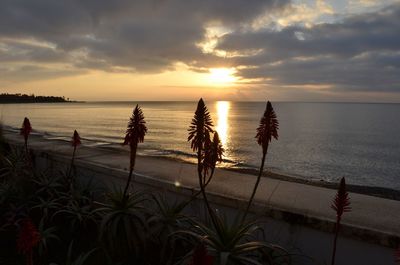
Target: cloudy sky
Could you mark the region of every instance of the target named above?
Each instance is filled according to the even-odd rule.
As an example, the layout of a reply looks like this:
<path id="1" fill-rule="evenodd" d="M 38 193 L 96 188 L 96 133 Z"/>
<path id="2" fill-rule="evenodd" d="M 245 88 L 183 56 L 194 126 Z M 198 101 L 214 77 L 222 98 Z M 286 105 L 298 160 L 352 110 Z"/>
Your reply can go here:
<path id="1" fill-rule="evenodd" d="M 276 101 L 331 101 L 400 102 L 400 0 L 230 0 L 113 0 L 0 0 L 0 92 L 20 93 L 33 93 L 43 95 L 61 95 L 78 100 L 194 100 L 201 96 L 211 100 L 263 100 L 267 98 Z"/>

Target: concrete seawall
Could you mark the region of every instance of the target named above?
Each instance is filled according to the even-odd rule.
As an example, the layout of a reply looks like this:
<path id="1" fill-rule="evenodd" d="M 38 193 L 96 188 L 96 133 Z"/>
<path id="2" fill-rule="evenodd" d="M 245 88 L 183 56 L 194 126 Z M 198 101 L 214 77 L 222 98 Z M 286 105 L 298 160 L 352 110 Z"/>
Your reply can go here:
<path id="1" fill-rule="evenodd" d="M 334 190 L 279 180 L 263 178 L 252 208 L 252 214 L 265 220 L 265 229 L 267 240 L 312 257 L 320 264 L 329 263 L 333 238 L 332 230 L 334 226 L 335 214 L 330 208 L 331 202 L 335 194 Z M 353 211 L 345 215 L 343 219 L 344 224 L 340 235 L 337 256 L 337 264 L 388 265 L 394 264 L 394 249 L 400 242 L 400 202 L 360 194 L 350 193 Z M 153 157 L 138 157 L 134 188 L 166 192 L 167 199 L 189 198 L 197 189 L 196 165 Z M 125 184 L 129 156 L 124 152 L 95 147 L 81 147 L 77 154 L 77 172 L 84 178 L 92 177 L 95 181 L 107 186 Z M 236 215 L 237 211 L 245 206 L 245 202 L 249 197 L 255 181 L 255 176 L 223 170 L 217 170 L 214 178 L 208 189 L 212 203 L 219 211 L 223 211 L 228 217 Z M 40 168 L 58 168 L 68 165 L 72 149 L 68 143 L 54 140 L 50 141 L 34 135 L 30 140 L 30 147 L 34 150 L 36 165 Z M 5 133 L 6 138 L 17 145 L 22 143 L 22 139 L 14 134 Z M 195 202 L 188 211 L 195 213 L 202 212 L 201 203 Z"/>

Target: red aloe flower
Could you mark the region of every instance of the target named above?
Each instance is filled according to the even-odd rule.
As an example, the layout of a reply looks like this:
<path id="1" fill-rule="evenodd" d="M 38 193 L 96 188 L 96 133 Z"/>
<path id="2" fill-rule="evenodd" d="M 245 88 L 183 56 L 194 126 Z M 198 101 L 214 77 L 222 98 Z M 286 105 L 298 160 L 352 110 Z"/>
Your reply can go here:
<path id="1" fill-rule="evenodd" d="M 77 131 L 75 129 L 72 137 L 71 144 L 74 148 L 75 148 L 80 145 L 81 145 L 81 139 Z"/>
<path id="2" fill-rule="evenodd" d="M 18 235 L 17 242 L 17 248 L 20 253 L 25 254 L 26 254 L 31 251 L 40 241 L 40 235 L 37 229 L 30 219 L 28 218 L 22 221 L 22 223 L 21 228 Z"/>
<path id="3" fill-rule="evenodd" d="M 29 135 L 31 133 L 32 129 L 29 119 L 26 117 L 25 117 L 21 128 L 20 131 L 20 136 L 21 134 L 24 138 L 25 142 L 25 146 L 26 152 L 28 152 L 28 148 L 27 144 Z"/>
<path id="4" fill-rule="evenodd" d="M 205 157 L 210 156 L 208 152 L 210 152 L 212 143 L 210 139 L 210 133 L 214 132 L 212 128 L 213 124 L 208 110 L 202 98 L 201 98 L 198 103 L 195 113 L 188 130 L 189 134 L 188 137 L 188 141 L 190 141 L 192 150 L 197 153 L 197 169 L 199 181 L 200 190 L 203 196 L 204 202 L 208 211 L 215 228 L 217 228 L 217 222 L 215 216 L 215 214 L 208 201 L 207 196 L 205 189 L 206 177 L 205 171 L 208 171 L 205 161 Z"/>
<path id="5" fill-rule="evenodd" d="M 395 259 L 396 263 L 400 265 L 400 245 L 399 247 L 395 253 Z"/>
<path id="6" fill-rule="evenodd" d="M 331 206 L 332 209 L 336 211 L 337 219 L 339 222 L 344 212 L 349 212 L 351 211 L 350 202 L 349 196 L 347 191 L 346 190 L 346 185 L 344 176 L 341 180 L 339 188 L 337 193 Z"/>
<path id="7" fill-rule="evenodd" d="M 191 148 L 201 154 L 204 147 L 205 142 L 207 133 L 212 133 L 213 131 L 212 127 L 213 125 L 209 112 L 202 98 L 201 98 L 198 103 L 196 111 L 194 117 L 188 130 L 189 132 L 188 141 L 191 141 Z"/>
<path id="8" fill-rule="evenodd" d="M 224 150 L 224 149 L 219 138 L 219 136 L 217 132 L 215 132 L 213 138 L 212 142 L 210 141 L 207 145 L 205 149 L 204 166 L 204 177 L 206 177 L 210 169 L 211 170 L 210 175 L 210 176 L 207 182 L 205 182 L 205 185 L 207 185 L 209 181 L 210 181 L 215 169 L 216 165 L 217 162 L 221 162 Z"/>
<path id="9" fill-rule="evenodd" d="M 206 247 L 202 244 L 200 244 L 200 245 L 196 247 L 193 253 L 193 257 L 191 262 L 190 265 L 212 265 L 213 263 L 214 257 L 208 254 L 207 251 Z"/>
<path id="10" fill-rule="evenodd" d="M 336 216 L 335 233 L 333 247 L 333 251 L 332 256 L 331 265 L 335 265 L 335 258 L 336 254 L 337 240 L 340 228 L 340 224 L 342 216 L 344 212 L 351 212 L 350 201 L 346 187 L 345 179 L 344 176 L 341 180 L 338 191 L 331 206 L 332 209 L 336 211 Z"/>
<path id="11" fill-rule="evenodd" d="M 267 104 L 266 109 L 262 118 L 261 118 L 259 127 L 257 128 L 257 132 L 256 136 L 257 140 L 257 143 L 262 146 L 264 154 L 265 152 L 266 154 L 268 147 L 269 143 L 271 142 L 272 138 L 278 139 L 278 132 L 279 123 L 277 119 L 277 117 L 271 103 L 268 100 Z"/>
<path id="12" fill-rule="evenodd" d="M 138 144 L 144 141 L 144 137 L 147 132 L 146 122 L 145 122 L 143 113 L 140 107 L 136 105 L 127 127 L 125 139 L 123 145 L 130 145 L 130 171 L 129 176 L 124 192 L 124 197 L 126 197 L 127 192 L 132 176 L 133 171 L 135 164 L 137 148 Z"/>
<path id="13" fill-rule="evenodd" d="M 32 256 L 33 248 L 39 244 L 41 237 L 37 229 L 30 219 L 28 218 L 22 221 L 22 225 L 18 234 L 17 241 L 17 249 L 20 253 L 25 255 L 27 259 L 27 265 L 32 265 L 33 263 L 33 258 Z"/>
<path id="14" fill-rule="evenodd" d="M 245 220 L 247 215 L 255 195 L 263 172 L 266 157 L 268 150 L 269 143 L 271 142 L 272 138 L 278 139 L 278 133 L 279 123 L 277 119 L 277 116 L 274 110 L 270 101 L 267 101 L 266 109 L 263 116 L 260 121 L 259 127 L 257 129 L 257 133 L 255 137 L 257 139 L 257 143 L 262 146 L 263 155 L 262 156 L 261 164 L 256 182 L 251 195 L 244 214 L 242 220 L 242 224 Z"/>

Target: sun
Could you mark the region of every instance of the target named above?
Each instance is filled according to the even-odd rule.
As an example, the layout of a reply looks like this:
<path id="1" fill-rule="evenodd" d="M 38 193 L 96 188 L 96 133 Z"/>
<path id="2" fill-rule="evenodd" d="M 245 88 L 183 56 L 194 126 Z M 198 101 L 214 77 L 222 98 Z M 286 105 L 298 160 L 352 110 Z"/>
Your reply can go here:
<path id="1" fill-rule="evenodd" d="M 236 69 L 230 68 L 212 68 L 210 69 L 209 70 L 210 74 L 209 78 L 210 78 L 211 83 L 218 85 L 225 85 L 233 83 L 236 81 L 236 77 L 234 76 L 235 70 Z"/>

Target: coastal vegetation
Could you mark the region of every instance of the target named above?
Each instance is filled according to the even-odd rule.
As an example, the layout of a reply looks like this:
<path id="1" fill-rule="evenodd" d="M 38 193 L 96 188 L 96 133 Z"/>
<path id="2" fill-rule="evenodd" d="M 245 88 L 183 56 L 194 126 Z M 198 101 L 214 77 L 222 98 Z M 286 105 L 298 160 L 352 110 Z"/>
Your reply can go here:
<path id="1" fill-rule="evenodd" d="M 0 133 L 0 143 L 3 147 L 0 158 L 0 264 L 24 264 L 28 265 L 57 264 L 61 265 L 122 264 L 167 265 L 171 264 L 196 265 L 278 265 L 297 264 L 298 259 L 307 260 L 307 264 L 314 264 L 312 259 L 298 253 L 292 253 L 268 240 L 262 227 L 262 220 L 254 219 L 249 214 L 264 167 L 265 160 L 271 140 L 278 138 L 278 119 L 269 101 L 256 134 L 257 143 L 262 147 L 262 158 L 258 177 L 249 201 L 230 218 L 216 210 L 208 197 L 207 186 L 212 181 L 217 163 L 222 161 L 224 151 L 218 133 L 214 130 L 212 119 L 204 101 L 200 99 L 188 131 L 188 140 L 197 159 L 198 191 L 187 200 L 167 199 L 165 194 L 144 191 L 135 186 L 133 179 L 138 143 L 143 142 L 147 129 L 143 113 L 140 107 L 136 106 L 128 123 L 124 143 L 130 147 L 130 157 L 129 174 L 124 188 L 97 187 L 94 181 L 80 176 L 75 164 L 77 148 L 83 144 L 76 129 L 71 139 L 72 156 L 67 168 L 39 170 L 35 165 L 33 158 L 34 151 L 29 148 L 29 138 L 32 128 L 28 118 L 24 119 L 20 132 L 24 139 L 24 146 L 9 147 Z M 344 178 L 331 205 L 337 215 L 331 265 L 335 264 L 336 247 L 342 215 L 350 210 L 350 202 Z M 196 203 L 203 204 L 206 210 L 204 214 L 190 215 L 186 212 L 187 206 Z"/>
<path id="2" fill-rule="evenodd" d="M 56 96 L 35 96 L 34 94 L 30 95 L 17 93 L 18 94 L 13 94 L 4 93 L 0 94 L 0 104 L 7 103 L 57 103 L 74 102 L 69 100 L 69 98 L 62 97 Z"/>

